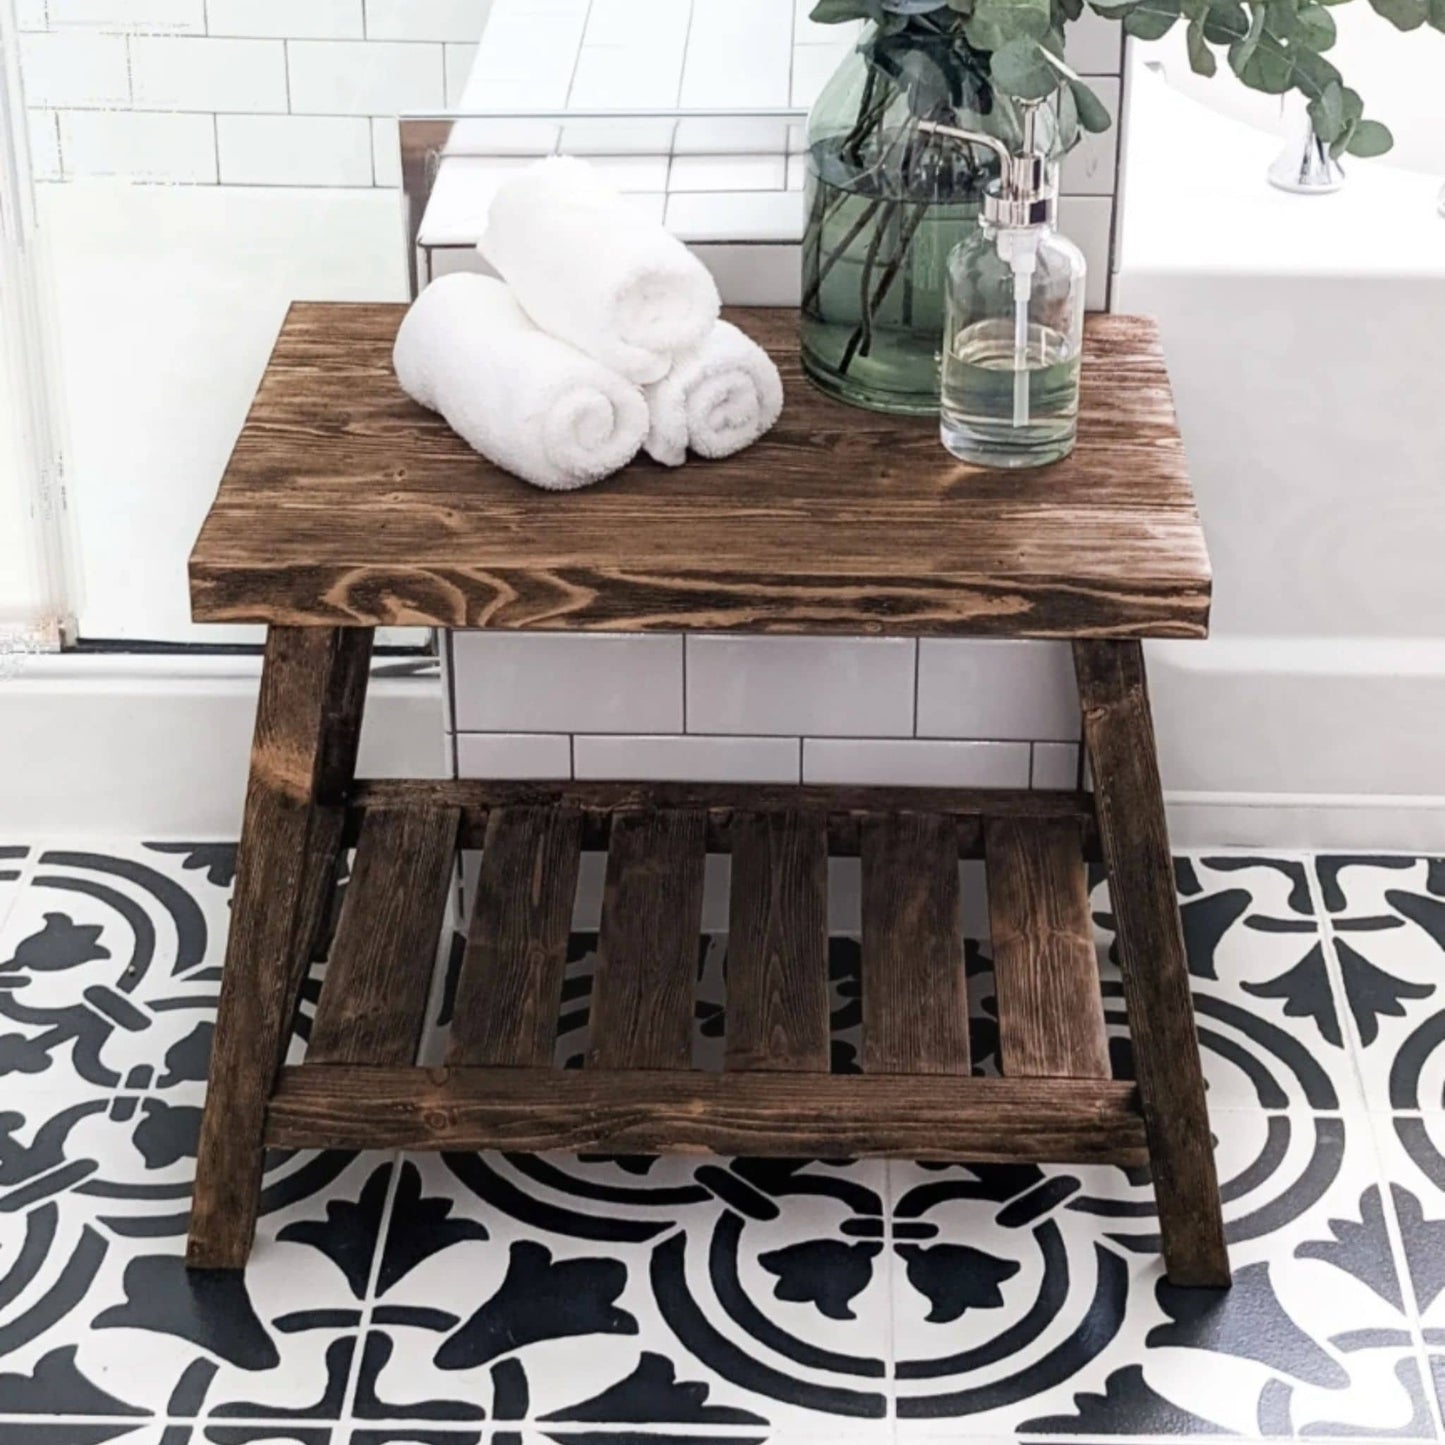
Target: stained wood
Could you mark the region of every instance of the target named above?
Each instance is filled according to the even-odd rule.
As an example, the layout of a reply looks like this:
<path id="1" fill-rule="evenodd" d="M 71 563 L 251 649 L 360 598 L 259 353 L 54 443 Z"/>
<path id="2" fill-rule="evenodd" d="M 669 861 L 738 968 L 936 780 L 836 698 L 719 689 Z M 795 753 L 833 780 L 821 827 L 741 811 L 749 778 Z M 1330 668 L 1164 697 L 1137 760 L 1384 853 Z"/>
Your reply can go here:
<path id="1" fill-rule="evenodd" d="M 588 1063 L 599 1069 L 684 1069 L 690 1061 L 695 977 L 700 936 L 705 852 L 705 818 L 700 812 L 662 811 L 619 815 L 612 827 L 590 1013 L 591 1046 Z"/>
<path id="2" fill-rule="evenodd" d="M 358 846 L 306 1053 L 308 1063 L 398 1065 L 414 1063 L 424 1020 L 447 892 L 454 878 L 459 817 L 455 810 L 376 810 L 368 815 Z"/>
<path id="3" fill-rule="evenodd" d="M 827 973 L 827 832 L 825 816 L 817 813 L 742 813 L 733 822 L 726 988 L 726 1068 L 737 1070 L 828 1072 L 830 1065 L 830 1014 Z"/>
<path id="4" fill-rule="evenodd" d="M 1002 1070 L 1007 1076 L 1110 1078 L 1110 1069 L 1101 992 L 1079 828 L 1070 821 L 991 818 L 985 824 L 988 891 Z"/>
<path id="5" fill-rule="evenodd" d="M 1107 862 L 1135 1069 L 1147 1128 L 1166 1268 L 1172 1283 L 1223 1286 L 1230 1276 L 1182 928 L 1177 899 L 1142 651 L 1138 643 L 1078 641 L 1074 647 L 1086 742 L 1094 776 L 1099 826 Z"/>
<path id="6" fill-rule="evenodd" d="M 581 849 L 581 813 L 573 807 L 500 807 L 490 813 L 452 1025 L 448 1063 L 545 1067 L 552 1063 Z"/>
<path id="7" fill-rule="evenodd" d="M 207 1101 L 201 1127 L 187 1251 L 187 1264 L 200 1268 L 240 1269 L 249 1253 L 259 1204 L 265 1104 L 288 1040 L 302 980 L 324 917 L 342 834 L 341 795 L 354 768 L 372 639 L 369 630 L 271 628 L 265 650 L 243 825 L 211 1060 Z"/>
<path id="8" fill-rule="evenodd" d="M 554 782 L 382 779 L 357 781 L 350 794 L 349 836 L 356 836 L 368 808 L 401 806 L 456 807 L 462 812 L 462 845 L 469 848 L 483 847 L 489 813 L 496 807 L 574 807 L 582 812 L 584 847 L 605 849 L 612 814 L 649 808 L 700 810 L 706 813 L 708 851 L 729 852 L 738 813 L 822 813 L 826 818 L 832 856 L 859 856 L 863 819 L 879 812 L 924 812 L 948 815 L 955 824 L 959 857 L 982 857 L 982 815 L 1073 818 L 1083 830 L 1086 857 L 1097 858 L 1093 796 L 1085 792 L 893 787 L 669 783 Z"/>
<path id="9" fill-rule="evenodd" d="M 867 1073 L 968 1074 L 970 1067 L 957 853 L 952 849 L 950 820 L 934 814 L 898 814 L 866 819 L 862 839 L 862 908 L 863 1068 Z"/>
<path id="10" fill-rule="evenodd" d="M 1092 316 L 1086 326 L 1079 446 L 1071 458 L 1038 472 L 995 473 L 957 463 L 939 447 L 935 422 L 852 410 L 819 394 L 801 375 L 794 310 L 730 312 L 779 362 L 787 398 L 782 420 L 762 442 L 726 462 L 693 461 L 683 476 L 641 459 L 604 484 L 562 496 L 528 487 L 484 461 L 397 386 L 389 362 L 401 306 L 304 304 L 292 307 L 190 562 L 196 620 L 547 629 L 684 630 L 889 634 L 1203 636 L 1209 611 L 1210 575 L 1155 325 L 1142 317 Z"/>
<path id="11" fill-rule="evenodd" d="M 284 1070 L 268 1115 L 267 1138 L 275 1147 L 612 1152 L 623 1153 L 712 1152 L 726 1155 L 845 1158 L 862 1156 L 986 1163 L 1065 1160 L 1138 1165 L 1145 1161 L 1144 1136 L 1133 1085 L 1116 1082 L 756 1073 L 549 1071 L 525 1069 L 399 1070 L 301 1067 Z"/>

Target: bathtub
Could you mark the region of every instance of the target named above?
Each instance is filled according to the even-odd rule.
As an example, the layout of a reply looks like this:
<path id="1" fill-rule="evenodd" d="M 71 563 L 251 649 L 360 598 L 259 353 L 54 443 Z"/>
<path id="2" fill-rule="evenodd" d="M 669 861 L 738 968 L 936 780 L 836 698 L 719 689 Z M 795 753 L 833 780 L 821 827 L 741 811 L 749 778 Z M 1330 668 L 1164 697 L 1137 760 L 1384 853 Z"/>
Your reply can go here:
<path id="1" fill-rule="evenodd" d="M 1445 143 L 1423 72 L 1413 103 L 1405 84 L 1386 85 L 1346 54 L 1340 65 L 1400 141 L 1392 163 L 1351 161 L 1343 191 L 1302 197 L 1270 188 L 1265 171 L 1281 147 L 1280 100 L 1249 94 L 1224 72 L 1211 83 L 1194 77 L 1173 47 L 1137 47 L 1130 60 L 1121 231 L 1115 251 L 1115 308 L 1159 317 L 1215 571 L 1214 633 L 1207 645 L 1159 644 L 1150 656 L 1164 768 L 1181 842 L 1445 849 L 1445 218 L 1437 212 Z M 1445 36 L 1406 36 L 1437 67 L 1445 57 Z"/>

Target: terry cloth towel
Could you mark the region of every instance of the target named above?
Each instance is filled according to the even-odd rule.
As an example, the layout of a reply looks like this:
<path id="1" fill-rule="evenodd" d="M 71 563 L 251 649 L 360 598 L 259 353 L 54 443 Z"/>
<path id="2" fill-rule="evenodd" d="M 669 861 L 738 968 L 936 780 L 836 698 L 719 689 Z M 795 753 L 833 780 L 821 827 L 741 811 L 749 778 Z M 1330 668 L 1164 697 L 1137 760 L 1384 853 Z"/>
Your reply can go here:
<path id="1" fill-rule="evenodd" d="M 700 346 L 678 358 L 667 378 L 644 389 L 652 419 L 645 449 L 653 459 L 669 467 L 683 464 L 688 448 L 705 458 L 725 458 L 753 444 L 775 424 L 782 410 L 783 388 L 777 366 L 760 346 L 731 323 L 719 321 Z"/>
<path id="2" fill-rule="evenodd" d="M 440 277 L 424 291 L 403 320 L 394 348 L 394 366 L 403 389 L 419 403 L 439 413 L 474 449 L 496 464 L 541 488 L 568 491 L 599 480 L 624 467 L 639 451 L 648 431 L 648 408 L 640 390 L 566 344 L 540 331 L 527 317 L 503 283 L 492 278 L 460 273 Z"/>
<path id="3" fill-rule="evenodd" d="M 541 329 L 573 345 L 639 386 L 659 381 L 667 374 L 675 355 L 700 343 L 719 316 L 720 298 L 712 275 L 672 234 L 634 209 L 589 164 L 572 157 L 548 157 L 502 184 L 494 197 L 479 252 L 511 286 L 521 305 Z"/>

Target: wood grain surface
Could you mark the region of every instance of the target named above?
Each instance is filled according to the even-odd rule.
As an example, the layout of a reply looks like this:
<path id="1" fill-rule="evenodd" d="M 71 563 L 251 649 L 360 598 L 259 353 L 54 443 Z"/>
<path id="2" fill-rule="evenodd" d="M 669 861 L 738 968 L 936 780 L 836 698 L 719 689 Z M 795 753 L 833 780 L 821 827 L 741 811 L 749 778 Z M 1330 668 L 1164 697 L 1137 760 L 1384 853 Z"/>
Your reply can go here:
<path id="1" fill-rule="evenodd" d="M 1002 1071 L 1009 1076 L 1107 1078 L 1111 1077 L 1101 990 L 1079 829 L 1072 821 L 989 818 L 985 824 L 988 893 Z"/>
<path id="2" fill-rule="evenodd" d="M 643 459 L 598 486 L 565 495 L 536 490 L 494 468 L 398 388 L 389 360 L 402 306 L 309 303 L 293 305 L 189 563 L 196 621 L 271 621 L 301 625 L 407 624 L 520 629 L 667 630 L 1030 636 L 1204 636 L 1211 576 L 1154 323 L 1137 317 L 1093 316 L 1087 324 L 1079 446 L 1071 458 L 1038 472 L 999 473 L 958 464 L 941 449 L 935 421 L 887 417 L 843 406 L 814 390 L 800 373 L 795 311 L 758 309 L 729 313 L 778 360 L 788 396 L 782 420 L 767 438 L 738 457 L 668 470 Z"/>
<path id="3" fill-rule="evenodd" d="M 710 1152 L 727 1155 L 847 1158 L 861 1156 L 987 1163 L 1067 1160 L 1138 1165 L 1145 1161 L 1144 1133 L 1132 1084 L 1117 1082 L 846 1075 L 503 1069 L 390 1069 L 302 1067 L 284 1069 L 268 1113 L 267 1141 L 277 1147 L 395 1148 L 633 1153 Z"/>

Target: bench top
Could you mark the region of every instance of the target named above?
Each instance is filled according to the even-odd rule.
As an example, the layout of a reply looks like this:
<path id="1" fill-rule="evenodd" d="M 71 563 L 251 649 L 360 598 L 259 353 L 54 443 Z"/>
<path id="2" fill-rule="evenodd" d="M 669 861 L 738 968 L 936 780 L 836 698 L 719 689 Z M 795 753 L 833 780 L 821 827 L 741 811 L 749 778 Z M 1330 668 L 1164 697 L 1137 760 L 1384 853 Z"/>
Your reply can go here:
<path id="1" fill-rule="evenodd" d="M 610 480 L 576 493 L 546 493 L 512 478 L 473 453 L 441 420 L 404 396 L 391 369 L 391 348 L 404 305 L 307 303 L 292 306 L 189 563 L 193 616 L 200 622 L 263 622 L 303 626 L 404 625 L 542 630 L 707 631 L 1040 637 L 1203 637 L 1207 631 L 1211 576 L 1155 324 L 1133 316 L 1090 316 L 1086 328 L 1079 446 L 1069 459 L 1037 472 L 997 472 L 956 463 L 940 446 L 935 420 L 890 417 L 849 408 L 820 394 L 801 375 L 795 310 L 754 308 L 727 313 L 771 352 L 782 370 L 787 399 L 782 420 L 765 440 L 730 460 L 666 469 L 643 457 Z"/>

